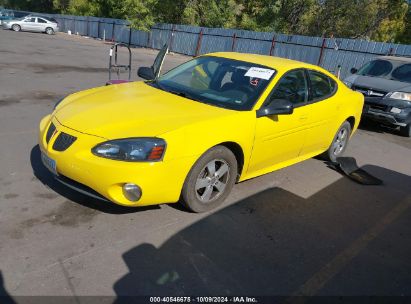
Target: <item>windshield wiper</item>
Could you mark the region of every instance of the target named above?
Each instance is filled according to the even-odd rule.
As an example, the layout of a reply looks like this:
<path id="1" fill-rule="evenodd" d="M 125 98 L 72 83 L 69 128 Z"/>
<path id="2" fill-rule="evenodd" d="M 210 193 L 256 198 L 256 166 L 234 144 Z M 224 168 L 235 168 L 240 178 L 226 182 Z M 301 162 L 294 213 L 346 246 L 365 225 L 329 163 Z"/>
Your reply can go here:
<path id="1" fill-rule="evenodd" d="M 190 95 L 184 92 L 178 91 L 173 90 L 169 89 L 166 88 L 159 83 L 158 79 L 156 79 L 150 82 L 153 84 L 154 84 L 160 89 L 166 92 L 172 93 L 172 94 L 180 96 L 186 98 L 196 101 L 199 101 Z"/>

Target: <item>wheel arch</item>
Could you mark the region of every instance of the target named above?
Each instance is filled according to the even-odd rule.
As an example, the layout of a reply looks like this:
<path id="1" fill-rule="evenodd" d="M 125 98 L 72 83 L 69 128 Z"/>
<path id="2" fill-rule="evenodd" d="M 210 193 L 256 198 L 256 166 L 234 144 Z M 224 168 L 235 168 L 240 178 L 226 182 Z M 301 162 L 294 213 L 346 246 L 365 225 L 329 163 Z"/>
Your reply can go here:
<path id="1" fill-rule="evenodd" d="M 346 121 L 348 121 L 350 123 L 351 129 L 352 130 L 354 130 L 355 125 L 356 121 L 354 116 L 351 116 L 347 118 Z"/>
<path id="2" fill-rule="evenodd" d="M 242 173 L 244 165 L 244 154 L 243 149 L 238 143 L 230 141 L 226 142 L 223 142 L 217 145 L 223 146 L 229 149 L 235 156 L 237 161 L 238 167 L 238 173 L 237 182 Z"/>

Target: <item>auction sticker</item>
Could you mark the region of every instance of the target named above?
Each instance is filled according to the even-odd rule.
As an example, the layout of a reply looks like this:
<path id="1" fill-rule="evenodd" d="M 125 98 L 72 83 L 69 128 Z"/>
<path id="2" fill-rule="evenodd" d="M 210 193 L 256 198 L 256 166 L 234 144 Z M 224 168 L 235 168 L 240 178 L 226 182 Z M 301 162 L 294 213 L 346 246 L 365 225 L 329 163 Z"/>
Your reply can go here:
<path id="1" fill-rule="evenodd" d="M 245 75 L 247 77 L 257 78 L 267 80 L 269 80 L 274 73 L 275 71 L 271 69 L 268 69 L 256 67 L 251 67 L 247 72 Z"/>

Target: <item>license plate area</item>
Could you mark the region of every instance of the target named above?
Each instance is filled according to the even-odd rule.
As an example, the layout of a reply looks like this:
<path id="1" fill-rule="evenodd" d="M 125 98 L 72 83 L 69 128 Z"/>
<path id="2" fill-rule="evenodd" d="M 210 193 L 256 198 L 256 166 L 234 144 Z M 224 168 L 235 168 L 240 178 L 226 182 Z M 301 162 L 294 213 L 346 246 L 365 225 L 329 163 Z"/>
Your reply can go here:
<path id="1" fill-rule="evenodd" d="M 57 170 L 56 161 L 47 156 L 43 151 L 41 154 L 41 158 L 43 163 L 48 170 L 55 175 L 58 175 Z"/>

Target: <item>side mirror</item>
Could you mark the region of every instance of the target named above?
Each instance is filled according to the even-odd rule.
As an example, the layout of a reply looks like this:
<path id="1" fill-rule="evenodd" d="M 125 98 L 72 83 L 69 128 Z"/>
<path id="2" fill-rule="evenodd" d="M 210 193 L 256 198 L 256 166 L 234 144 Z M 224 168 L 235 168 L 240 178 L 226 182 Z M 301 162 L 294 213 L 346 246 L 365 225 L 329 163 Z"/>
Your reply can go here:
<path id="1" fill-rule="evenodd" d="M 352 67 L 350 71 L 351 73 L 352 74 L 356 74 L 358 71 L 358 69 L 357 69 L 353 67 L 353 69 Z"/>
<path id="2" fill-rule="evenodd" d="M 155 78 L 155 76 L 152 67 L 140 67 L 137 72 L 137 75 L 142 78 L 148 80 L 154 80 Z"/>
<path id="3" fill-rule="evenodd" d="M 257 111 L 257 118 L 262 117 L 273 115 L 283 115 L 292 114 L 294 109 L 293 105 L 290 101 L 282 99 L 275 99 L 271 101 L 271 103 L 267 106 L 263 107 L 258 110 Z"/>

